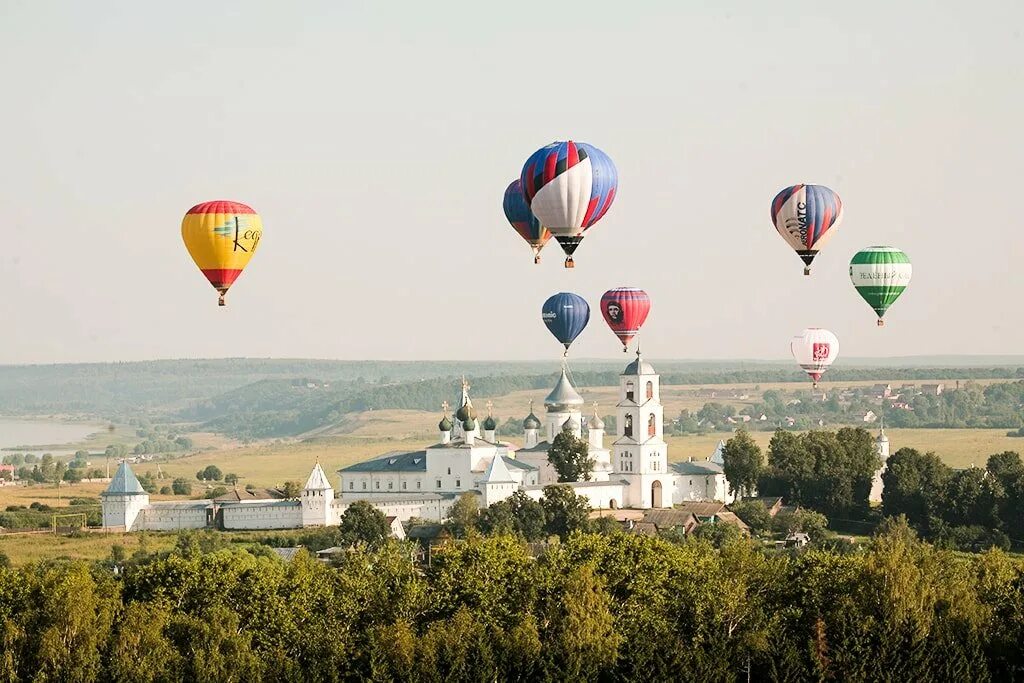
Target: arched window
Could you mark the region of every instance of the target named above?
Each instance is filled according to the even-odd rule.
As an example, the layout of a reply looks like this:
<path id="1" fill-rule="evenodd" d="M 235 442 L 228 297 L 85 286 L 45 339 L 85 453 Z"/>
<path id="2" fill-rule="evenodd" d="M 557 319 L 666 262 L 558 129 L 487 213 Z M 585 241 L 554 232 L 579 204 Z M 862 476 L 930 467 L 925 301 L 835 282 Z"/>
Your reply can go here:
<path id="1" fill-rule="evenodd" d="M 647 381 L 646 386 L 646 396 L 647 400 L 653 399 L 653 381 Z"/>
<path id="2" fill-rule="evenodd" d="M 626 386 L 626 400 L 634 401 L 634 383 L 631 381 L 627 381 Z"/>
<path id="3" fill-rule="evenodd" d="M 654 437 L 656 433 L 656 419 L 654 414 L 650 414 L 648 422 L 648 437 Z"/>
<path id="4" fill-rule="evenodd" d="M 632 415 L 628 414 L 625 417 L 623 435 L 629 437 L 633 437 L 633 428 Z"/>

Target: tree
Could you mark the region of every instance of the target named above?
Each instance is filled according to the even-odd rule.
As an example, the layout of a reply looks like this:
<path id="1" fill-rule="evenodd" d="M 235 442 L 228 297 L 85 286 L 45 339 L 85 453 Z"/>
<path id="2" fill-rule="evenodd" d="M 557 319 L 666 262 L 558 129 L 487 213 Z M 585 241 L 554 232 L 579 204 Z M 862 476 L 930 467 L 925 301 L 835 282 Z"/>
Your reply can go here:
<path id="1" fill-rule="evenodd" d="M 480 515 L 477 494 L 470 492 L 466 492 L 460 495 L 450 509 L 446 526 L 454 536 L 461 538 L 477 529 L 478 521 Z"/>
<path id="2" fill-rule="evenodd" d="M 237 474 L 233 473 L 229 473 L 224 475 L 224 483 L 231 485 L 237 484 L 239 478 Z"/>
<path id="3" fill-rule="evenodd" d="M 220 481 L 224 478 L 222 472 L 216 465 L 208 465 L 205 469 L 201 471 L 202 475 L 201 477 L 196 477 L 201 480 L 208 481 Z"/>
<path id="4" fill-rule="evenodd" d="M 952 475 L 952 470 L 933 453 L 922 454 L 913 448 L 901 448 L 888 458 L 886 470 L 882 475 L 883 485 L 882 504 L 883 514 L 890 517 L 905 515 L 910 525 L 927 536 L 933 532 L 937 523 L 941 521 L 941 516 L 947 484 Z"/>
<path id="5" fill-rule="evenodd" d="M 554 680 L 599 680 L 601 673 L 614 666 L 623 637 L 615 630 L 615 618 L 612 612 L 613 601 L 590 566 L 584 565 L 574 570 L 562 579 L 547 604 L 545 620 L 550 634 L 547 654 L 553 666 L 549 674 Z"/>
<path id="6" fill-rule="evenodd" d="M 372 547 L 380 547 L 390 534 L 385 515 L 378 509 L 366 501 L 358 500 L 350 504 L 342 515 L 340 522 L 340 530 L 342 538 L 349 544 L 362 542 Z"/>
<path id="7" fill-rule="evenodd" d="M 828 521 L 826 516 L 810 510 L 799 509 L 793 512 L 780 512 L 772 521 L 772 528 L 778 533 L 788 534 L 798 532 L 807 533 L 813 542 L 818 542 L 824 539 L 827 533 Z"/>
<path id="8" fill-rule="evenodd" d="M 174 479 L 171 486 L 172 490 L 175 495 L 191 495 L 192 491 L 192 484 L 186 479 L 182 477 Z"/>
<path id="9" fill-rule="evenodd" d="M 560 482 L 589 481 L 592 470 L 593 464 L 589 457 L 588 442 L 576 437 L 572 432 L 563 429 L 555 437 L 548 452 L 548 459 L 558 473 Z"/>
<path id="10" fill-rule="evenodd" d="M 770 468 L 761 492 L 781 496 L 790 504 L 799 504 L 804 498 L 804 488 L 812 477 L 814 472 L 814 458 L 806 449 L 798 434 L 778 429 L 769 442 L 768 461 Z"/>
<path id="11" fill-rule="evenodd" d="M 742 497 L 750 495 L 755 491 L 764 466 L 762 453 L 760 447 L 751 437 L 748 431 L 742 428 L 737 430 L 735 435 L 726 442 L 722 452 L 724 462 L 723 469 L 731 491 Z"/>
<path id="12" fill-rule="evenodd" d="M 589 521 L 590 507 L 588 500 L 584 497 L 576 495 L 569 486 L 549 485 L 543 488 L 543 496 L 540 502 L 545 515 L 545 531 L 549 534 L 554 534 L 564 539 L 574 531 L 586 529 Z"/>
<path id="13" fill-rule="evenodd" d="M 753 532 L 759 534 L 769 530 L 772 525 L 772 518 L 764 503 L 758 500 L 751 500 L 747 501 L 742 501 L 729 506 L 730 511 L 737 515 L 740 519 L 750 527 Z"/>
<path id="14" fill-rule="evenodd" d="M 285 498 L 291 500 L 298 499 L 301 495 L 303 489 L 301 483 L 297 481 L 286 481 L 282 487 L 282 491 Z"/>

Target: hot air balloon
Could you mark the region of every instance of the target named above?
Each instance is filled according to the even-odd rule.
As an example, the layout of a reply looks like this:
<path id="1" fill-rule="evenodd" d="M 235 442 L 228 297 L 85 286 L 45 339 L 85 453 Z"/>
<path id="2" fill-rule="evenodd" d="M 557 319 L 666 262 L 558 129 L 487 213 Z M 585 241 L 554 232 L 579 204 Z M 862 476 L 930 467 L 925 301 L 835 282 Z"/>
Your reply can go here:
<path id="1" fill-rule="evenodd" d="M 843 213 L 842 201 L 836 193 L 825 186 L 801 184 L 785 188 L 777 194 L 771 205 L 771 217 L 776 229 L 786 242 L 794 249 L 805 265 L 804 274 L 810 276 L 810 266 L 818 252 L 822 248 L 838 228 L 841 222 Z"/>
<path id="2" fill-rule="evenodd" d="M 562 292 L 549 297 L 545 302 L 542 308 L 542 320 L 556 339 L 564 345 L 566 355 L 571 344 L 585 328 L 589 321 L 590 312 L 588 303 L 576 293 Z"/>
<path id="3" fill-rule="evenodd" d="M 791 340 L 791 351 L 800 366 L 812 379 L 815 388 L 821 376 L 835 360 L 839 353 L 839 343 L 837 338 L 831 331 L 821 328 L 808 328 Z"/>
<path id="4" fill-rule="evenodd" d="M 522 185 L 526 199 L 533 213 L 558 241 L 567 255 L 565 268 L 575 267 L 572 255 L 582 240 L 584 231 L 601 219 L 614 201 L 617 188 L 617 171 L 611 159 L 599 149 L 588 144 L 565 141 L 552 143 L 538 150 L 526 160 L 521 175 Z"/>
<path id="5" fill-rule="evenodd" d="M 900 296 L 909 284 L 912 276 L 912 265 L 906 254 L 897 248 L 885 246 L 872 246 L 857 252 L 851 261 L 849 271 L 851 280 L 858 293 L 876 311 L 878 327 L 884 325 L 883 317 L 886 311 Z"/>
<path id="6" fill-rule="evenodd" d="M 255 252 L 262 236 L 262 223 L 259 215 L 247 205 L 232 201 L 219 200 L 199 204 L 191 208 L 183 218 L 181 231 L 185 245 L 194 261 L 212 285 L 220 294 L 218 305 L 225 306 L 225 294 L 242 272 Z"/>
<path id="7" fill-rule="evenodd" d="M 601 312 L 607 324 L 622 343 L 624 352 L 628 352 L 628 345 L 642 326 L 650 310 L 651 303 L 647 293 L 640 289 L 631 287 L 619 287 L 608 291 L 602 296 L 600 304 Z"/>
<path id="8" fill-rule="evenodd" d="M 522 191 L 521 179 L 515 179 L 507 188 L 504 195 L 503 207 L 506 218 L 519 235 L 531 246 L 534 254 L 534 264 L 539 263 L 541 250 L 551 237 L 551 233 L 541 225 L 539 220 L 533 215 Z"/>

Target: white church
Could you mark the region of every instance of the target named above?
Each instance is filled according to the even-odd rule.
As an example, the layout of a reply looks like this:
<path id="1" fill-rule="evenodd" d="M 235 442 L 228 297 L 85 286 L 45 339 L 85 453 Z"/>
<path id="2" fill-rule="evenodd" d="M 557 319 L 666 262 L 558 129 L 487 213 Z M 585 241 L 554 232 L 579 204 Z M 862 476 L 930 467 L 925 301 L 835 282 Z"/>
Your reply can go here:
<path id="1" fill-rule="evenodd" d="M 663 433 L 663 414 L 658 373 L 638 354 L 621 374 L 617 407 L 618 434 L 606 436 L 604 423 L 597 413 L 584 421 L 583 400 L 564 369 L 546 399 L 544 421 L 531 412 L 524 422 L 523 447 L 498 439 L 496 420 L 489 414 L 480 424 L 464 380 L 461 403 L 452 420 L 445 409 L 439 425 L 439 442 L 420 450 L 392 452 L 339 470 L 339 496 L 319 463 L 314 467 L 298 500 L 267 499 L 227 501 L 152 502 L 127 463 L 122 463 L 102 498 L 103 526 L 128 530 L 165 530 L 211 527 L 225 529 L 282 529 L 336 525 L 351 501 L 366 500 L 399 523 L 414 517 L 442 522 L 459 496 L 471 492 L 483 508 L 521 491 L 535 500 L 542 497 L 544 486 L 557 482 L 557 474 L 546 456 L 556 435 L 565 430 L 586 441 L 592 466 L 591 480 L 565 483 L 597 509 L 631 508 L 636 509 L 664 508 L 690 501 L 734 502 L 723 469 L 722 442 L 708 460 L 669 463 Z M 884 463 L 873 481 L 871 501 L 881 500 L 881 477 L 890 448 L 883 429 L 875 442 Z"/>

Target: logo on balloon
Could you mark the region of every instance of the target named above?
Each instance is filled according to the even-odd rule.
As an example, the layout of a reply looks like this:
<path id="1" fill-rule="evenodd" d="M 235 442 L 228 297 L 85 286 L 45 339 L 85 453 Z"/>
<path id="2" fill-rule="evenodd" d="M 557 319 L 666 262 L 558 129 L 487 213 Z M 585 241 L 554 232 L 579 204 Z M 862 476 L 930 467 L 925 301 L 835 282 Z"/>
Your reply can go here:
<path id="1" fill-rule="evenodd" d="M 618 301 L 609 301 L 606 306 L 607 316 L 610 322 L 618 324 L 622 322 L 622 308 Z"/>
<path id="2" fill-rule="evenodd" d="M 827 343 L 814 343 L 812 346 L 812 356 L 814 361 L 819 361 L 828 360 L 830 353 L 830 345 Z"/>

